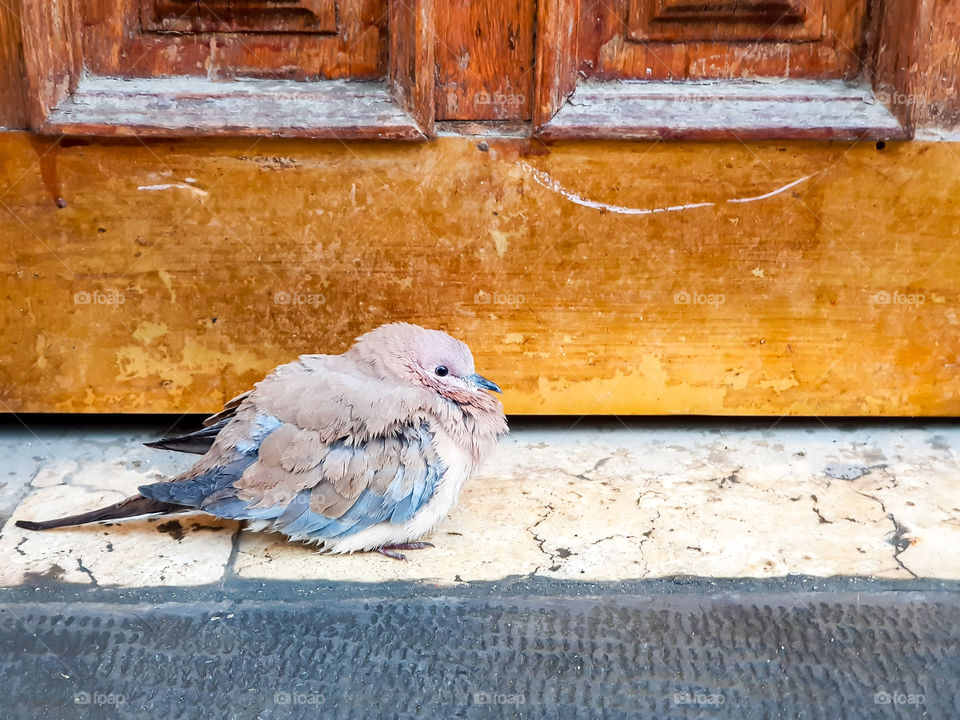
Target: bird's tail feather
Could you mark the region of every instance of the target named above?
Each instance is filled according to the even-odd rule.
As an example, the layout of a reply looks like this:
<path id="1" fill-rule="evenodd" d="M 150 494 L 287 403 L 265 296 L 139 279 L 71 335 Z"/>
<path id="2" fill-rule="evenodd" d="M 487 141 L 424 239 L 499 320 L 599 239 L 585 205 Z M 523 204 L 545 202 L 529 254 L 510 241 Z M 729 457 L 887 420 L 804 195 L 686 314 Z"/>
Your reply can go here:
<path id="1" fill-rule="evenodd" d="M 205 454 L 211 447 L 220 431 L 229 423 L 232 418 L 225 418 L 186 435 L 170 437 L 166 437 L 156 441 L 144 443 L 147 447 L 170 450 L 180 452 L 199 454 Z"/>
<path id="2" fill-rule="evenodd" d="M 43 530 L 61 527 L 73 526 L 96 522 L 156 514 L 167 514 L 192 509 L 182 505 L 155 500 L 139 495 L 135 495 L 112 505 L 76 515 L 61 518 L 35 522 L 22 520 L 15 521 L 16 526 L 30 530 Z"/>

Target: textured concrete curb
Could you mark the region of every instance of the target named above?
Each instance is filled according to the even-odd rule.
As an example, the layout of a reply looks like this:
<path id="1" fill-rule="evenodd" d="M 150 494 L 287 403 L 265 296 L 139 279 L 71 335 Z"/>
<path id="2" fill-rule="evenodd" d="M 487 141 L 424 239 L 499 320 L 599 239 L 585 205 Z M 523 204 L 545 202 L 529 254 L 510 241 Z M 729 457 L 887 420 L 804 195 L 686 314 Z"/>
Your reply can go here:
<path id="1" fill-rule="evenodd" d="M 960 700 L 960 596 L 954 583 L 793 579 L 782 582 L 684 580 L 609 584 L 549 583 L 517 579 L 509 584 L 486 584 L 452 589 L 405 583 L 316 585 L 240 583 L 225 589 L 78 590 L 58 583 L 29 593 L 21 588 L 0 605 L 0 676 L 6 695 L 4 718 L 289 718 L 314 717 L 449 718 L 800 718 L 815 719 L 956 718 Z"/>

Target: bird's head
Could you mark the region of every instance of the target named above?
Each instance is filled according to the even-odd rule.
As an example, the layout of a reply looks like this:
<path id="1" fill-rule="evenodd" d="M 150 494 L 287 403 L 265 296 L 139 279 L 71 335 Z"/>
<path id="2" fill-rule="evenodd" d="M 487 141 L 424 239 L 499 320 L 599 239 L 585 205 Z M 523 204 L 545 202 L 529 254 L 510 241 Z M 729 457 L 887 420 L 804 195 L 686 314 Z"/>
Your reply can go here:
<path id="1" fill-rule="evenodd" d="M 466 344 L 440 331 L 427 329 L 409 323 L 391 323 L 380 327 L 359 337 L 351 351 L 361 357 L 377 375 L 426 388 L 460 405 L 492 409 L 494 403 L 498 408 L 500 403 L 487 392 L 503 393 L 496 384 L 476 373 L 473 356 Z"/>

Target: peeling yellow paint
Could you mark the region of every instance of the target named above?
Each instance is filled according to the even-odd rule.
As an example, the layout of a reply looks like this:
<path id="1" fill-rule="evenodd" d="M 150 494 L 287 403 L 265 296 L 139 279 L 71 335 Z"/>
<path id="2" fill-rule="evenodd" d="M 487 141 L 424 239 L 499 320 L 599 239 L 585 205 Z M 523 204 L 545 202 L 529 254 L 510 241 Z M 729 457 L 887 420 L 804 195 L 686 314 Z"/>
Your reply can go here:
<path id="1" fill-rule="evenodd" d="M 140 323 L 132 336 L 150 345 L 153 340 L 166 334 L 168 330 L 168 326 L 163 323 L 154 323 L 146 321 Z"/>
<path id="2" fill-rule="evenodd" d="M 396 319 L 444 329 L 469 343 L 483 372 L 504 385 L 507 410 L 518 413 L 628 413 L 957 415 L 960 411 L 958 305 L 960 254 L 947 252 L 960 227 L 960 186 L 954 149 L 935 143 L 890 143 L 882 154 L 872 144 L 792 143 L 556 143 L 534 163 L 581 196 L 634 208 L 661 207 L 665 184 L 685 202 L 708 202 L 725 186 L 759 194 L 773 185 L 768 170 L 799 178 L 830 165 L 831 173 L 772 202 L 738 205 L 735 233 L 722 208 L 642 216 L 579 207 L 517 168 L 524 144 L 498 140 L 496 153 L 480 157 L 471 141 L 453 137 L 413 146 L 261 140 L 255 157 L 284 159 L 264 184 L 264 162 L 244 160 L 250 144 L 231 140 L 169 141 L 161 160 L 141 144 L 102 143 L 59 149 L 62 192 L 73 212 L 51 213 L 27 134 L 0 132 L 0 154 L 17 173 L 0 171 L 0 183 L 24 175 L 3 201 L 32 229 L 0 262 L 5 303 L 0 307 L 0 381 L 6 406 L 15 411 L 145 412 L 212 411 L 277 365 L 305 352 L 340 352 L 360 332 Z M 191 209 L 171 232 L 170 219 L 184 214 L 182 193 L 153 193 L 146 203 L 138 183 L 221 177 L 218 194 Z M 121 307 L 71 303 L 73 293 L 113 287 L 127 299 Z M 920 305 L 870 303 L 865 290 L 906 290 L 931 300 Z M 325 297 L 323 304 L 273 302 L 280 290 Z M 0 212 L 0 236 L 22 237 L 22 225 Z M 724 297 L 722 304 L 677 303 L 677 293 Z M 88 233 L 92 216 L 110 218 L 109 233 Z M 610 178 L 630 165 L 630 180 L 613 193 Z M 880 172 L 891 180 L 883 185 L 864 181 Z M 491 294 L 488 304 L 474 300 L 480 290 Z M 253 206 L 236 199 L 261 197 Z M 356 207 L 346 195 L 355 186 Z M 878 233 L 862 233 L 866 221 Z"/>
<path id="3" fill-rule="evenodd" d="M 177 298 L 176 292 L 173 288 L 172 277 L 168 271 L 162 270 L 157 270 L 158 276 L 169 293 L 171 302 L 176 302 Z"/>
<path id="4" fill-rule="evenodd" d="M 46 349 L 46 338 L 42 333 L 37 335 L 35 345 L 35 349 L 37 356 L 35 367 L 40 370 L 46 369 L 47 364 L 47 359 L 45 355 Z"/>
<path id="5" fill-rule="evenodd" d="M 503 258 L 509 249 L 509 240 L 517 233 L 508 232 L 504 232 L 496 229 L 492 229 L 490 234 L 494 242 L 495 248 L 497 253 L 500 258 Z"/>
<path id="6" fill-rule="evenodd" d="M 765 380 L 761 380 L 756 383 L 756 387 L 760 388 L 773 390 L 775 392 L 779 393 L 800 385 L 799 381 L 794 377 L 787 377 L 785 378 L 781 378 Z"/>

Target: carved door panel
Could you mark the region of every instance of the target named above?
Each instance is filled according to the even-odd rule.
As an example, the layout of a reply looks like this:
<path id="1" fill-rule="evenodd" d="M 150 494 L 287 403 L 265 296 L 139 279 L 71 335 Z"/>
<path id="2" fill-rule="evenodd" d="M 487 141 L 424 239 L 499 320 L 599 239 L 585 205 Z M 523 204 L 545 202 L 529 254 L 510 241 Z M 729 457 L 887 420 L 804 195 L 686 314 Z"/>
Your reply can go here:
<path id="1" fill-rule="evenodd" d="M 141 25 L 145 31 L 186 33 L 219 32 L 303 32 L 335 35 L 338 31 L 335 0 L 209 0 L 199 3 L 194 0 L 140 0 Z"/>
<path id="2" fill-rule="evenodd" d="M 387 0 L 183 0 L 88 0 L 84 5 L 83 49 L 88 70 L 94 74 L 127 77 L 147 77 L 185 75 L 222 79 L 238 77 L 304 80 L 351 78 L 361 80 L 380 78 L 385 74 L 387 46 Z"/>
<path id="3" fill-rule="evenodd" d="M 29 117 L 34 129 L 85 134 L 238 135 L 420 139 L 433 135 L 435 120 L 452 121 L 454 131 L 492 132 L 477 122 L 511 123 L 508 135 L 539 132 L 546 137 L 660 138 L 693 137 L 809 138 L 900 137 L 916 103 L 889 108 L 889 90 L 920 80 L 896 55 L 897 26 L 923 19 L 882 0 L 208 0 L 20 0 L 25 11 L 24 56 L 28 71 Z M 888 88 L 874 96 L 877 79 Z"/>
<path id="4" fill-rule="evenodd" d="M 684 79 L 768 77 L 851 78 L 860 73 L 865 40 L 867 0 L 613 0 L 581 0 L 580 49 L 579 71 L 583 76 L 610 79 L 680 80 Z"/>
<path id="5" fill-rule="evenodd" d="M 823 0 L 763 0 L 759 1 L 719 0 L 712 2 L 692 2 L 688 0 L 630 0 L 628 15 L 628 38 L 639 41 L 658 40 L 670 42 L 680 40 L 733 41 L 817 40 L 821 35 L 823 23 Z"/>

